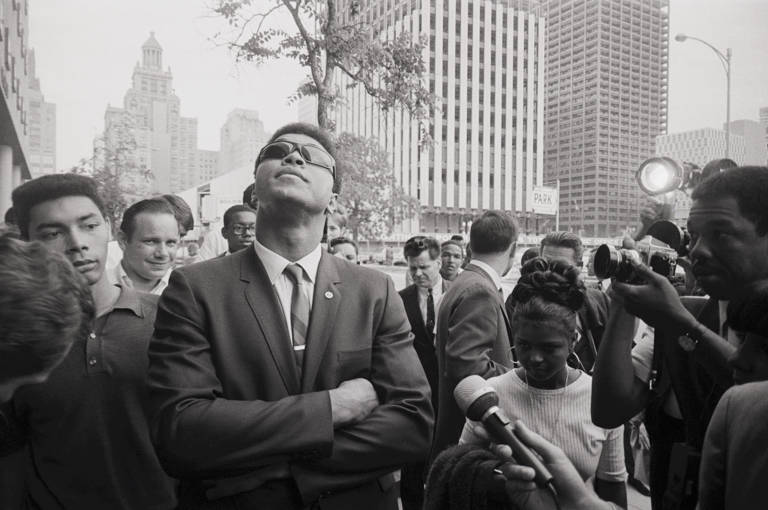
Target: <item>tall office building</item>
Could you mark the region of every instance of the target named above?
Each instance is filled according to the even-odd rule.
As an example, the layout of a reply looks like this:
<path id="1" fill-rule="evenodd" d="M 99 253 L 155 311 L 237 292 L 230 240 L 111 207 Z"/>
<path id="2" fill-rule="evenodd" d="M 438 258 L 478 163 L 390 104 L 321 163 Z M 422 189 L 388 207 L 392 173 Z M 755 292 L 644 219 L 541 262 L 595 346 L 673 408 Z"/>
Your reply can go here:
<path id="1" fill-rule="evenodd" d="M 472 217 L 487 209 L 502 209 L 518 215 L 523 220 L 532 209 L 532 188 L 543 183 L 543 105 L 545 23 L 534 2 L 522 0 L 427 0 L 354 2 L 357 9 L 350 9 L 350 1 L 340 2 L 339 11 L 348 19 L 352 13 L 374 26 L 381 37 L 390 37 L 402 31 L 410 32 L 415 39 L 423 35 L 429 42 L 423 56 L 430 89 L 439 99 L 431 118 L 433 144 L 419 144 L 422 126 L 403 111 L 382 112 L 360 86 L 348 90 L 349 79 L 339 76 L 339 90 L 345 91 L 345 102 L 333 115 L 337 131 L 377 138 L 390 157 L 397 182 L 421 203 L 420 216 L 402 226 L 404 232 L 446 233 L 463 231 Z"/>
<path id="2" fill-rule="evenodd" d="M 763 128 L 764 132 L 764 143 L 768 149 L 768 107 L 762 107 L 759 111 L 759 120 Z"/>
<path id="3" fill-rule="evenodd" d="M 731 139 L 735 135 L 742 137 L 744 142 L 744 150 L 743 157 L 739 159 L 732 157 L 739 165 L 754 165 L 765 166 L 768 162 L 768 148 L 766 145 L 766 129 L 767 123 L 751 120 L 737 120 L 730 122 L 730 129 Z"/>
<path id="4" fill-rule="evenodd" d="M 2 52 L 0 65 L 0 223 L 7 209 L 11 207 L 11 193 L 14 188 L 31 177 L 28 161 L 28 141 L 29 123 L 28 114 L 29 108 L 27 100 L 30 58 L 28 27 L 28 3 L 17 0 L 0 0 L 0 52 Z"/>
<path id="5" fill-rule="evenodd" d="M 547 52 L 545 181 L 550 184 L 560 181 L 560 227 L 590 236 L 615 235 L 637 223 L 640 192 L 634 181 L 635 170 L 642 161 L 654 153 L 656 136 L 666 132 L 667 118 L 669 13 L 669 0 L 545 0 L 544 5 L 547 21 Z"/>
<path id="6" fill-rule="evenodd" d="M 180 113 L 180 101 L 172 87 L 172 75 L 170 69 L 162 70 L 162 48 L 152 32 L 142 47 L 142 61 L 135 66 L 132 78 L 132 85 L 125 95 L 123 108 L 108 107 L 105 114 L 105 140 L 108 149 L 119 141 L 126 142 L 125 137 L 133 138 L 126 143 L 135 143 L 135 161 L 138 166 L 150 169 L 154 178 L 148 186 L 150 192 L 165 193 L 182 190 L 199 183 L 197 136 L 197 119 L 182 117 Z"/>
<path id="7" fill-rule="evenodd" d="M 219 152 L 212 150 L 198 150 L 197 157 L 197 163 L 199 182 L 203 182 L 211 180 L 219 174 L 219 167 L 218 163 L 219 159 Z"/>
<path id="8" fill-rule="evenodd" d="M 265 131 L 263 123 L 260 119 L 257 111 L 243 109 L 234 109 L 228 115 L 226 121 L 220 130 L 220 147 L 218 161 L 218 175 L 231 171 L 246 168 L 253 170 L 256 159 L 261 148 L 267 141 L 270 135 Z"/>
<path id="9" fill-rule="evenodd" d="M 48 174 L 56 173 L 56 105 L 45 101 L 40 85 L 40 81 L 35 72 L 36 64 L 33 50 L 29 50 L 30 74 L 27 96 L 28 104 L 28 158 L 32 177 L 37 177 Z"/>
<path id="10" fill-rule="evenodd" d="M 710 161 L 725 157 L 726 136 L 724 131 L 712 128 L 704 128 L 689 131 L 656 136 L 656 155 L 670 157 L 682 162 L 691 162 L 702 168 Z M 686 193 L 680 192 L 674 195 L 674 220 L 681 225 L 685 225 L 691 205 L 690 195 Z M 740 164 L 745 159 L 746 147 L 744 137 L 732 132 L 730 136 L 730 158 Z"/>

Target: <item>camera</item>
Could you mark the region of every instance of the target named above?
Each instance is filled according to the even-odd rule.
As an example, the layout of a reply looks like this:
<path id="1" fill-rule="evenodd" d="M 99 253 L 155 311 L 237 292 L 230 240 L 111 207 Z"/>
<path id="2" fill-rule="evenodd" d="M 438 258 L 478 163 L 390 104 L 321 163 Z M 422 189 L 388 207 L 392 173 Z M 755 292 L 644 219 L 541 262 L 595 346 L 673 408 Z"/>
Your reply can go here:
<path id="1" fill-rule="evenodd" d="M 667 220 L 656 221 L 649 229 L 648 233 L 652 238 L 665 244 L 665 246 L 654 245 L 653 241 L 646 246 L 637 250 L 623 249 L 618 249 L 606 244 L 600 245 L 595 252 L 594 261 L 594 271 L 596 276 L 601 279 L 614 278 L 622 283 L 639 284 L 645 281 L 635 272 L 633 262 L 643 263 L 659 274 L 671 281 L 674 280 L 677 264 L 677 258 L 687 254 L 687 249 L 690 239 L 686 231 L 677 225 Z"/>

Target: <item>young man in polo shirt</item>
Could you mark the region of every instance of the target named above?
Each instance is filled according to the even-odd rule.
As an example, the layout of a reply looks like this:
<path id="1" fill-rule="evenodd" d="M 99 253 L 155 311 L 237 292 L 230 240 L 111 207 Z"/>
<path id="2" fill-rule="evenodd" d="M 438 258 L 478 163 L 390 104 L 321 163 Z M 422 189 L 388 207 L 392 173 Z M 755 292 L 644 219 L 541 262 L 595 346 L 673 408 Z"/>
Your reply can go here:
<path id="1" fill-rule="evenodd" d="M 103 213 L 104 206 L 92 178 L 71 174 L 42 176 L 19 187 L 12 193 L 22 238 L 44 242 L 50 249 L 64 253 L 90 286 L 96 311 L 93 329 L 76 340 L 69 353 L 44 383 L 19 389 L 12 399 L 12 416 L 28 444 L 26 492 L 27 506 L 36 509 L 172 509 L 176 504 L 173 481 L 162 470 L 151 443 L 144 409 L 146 396 L 147 346 L 152 333 L 157 297 L 112 285 L 105 272 L 109 225 Z M 7 436 L 0 438 L 0 443 L 18 440 Z"/>

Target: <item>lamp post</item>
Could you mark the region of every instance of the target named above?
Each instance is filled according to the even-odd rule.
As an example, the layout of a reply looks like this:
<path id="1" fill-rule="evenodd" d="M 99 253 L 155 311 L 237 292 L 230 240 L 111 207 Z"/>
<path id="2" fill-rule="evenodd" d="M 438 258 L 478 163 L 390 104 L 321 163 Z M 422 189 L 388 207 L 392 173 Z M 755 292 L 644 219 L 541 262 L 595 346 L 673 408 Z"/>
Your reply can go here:
<path id="1" fill-rule="evenodd" d="M 725 158 L 729 158 L 730 138 L 730 98 L 731 66 L 732 52 L 731 48 L 727 48 L 725 54 L 716 48 L 711 44 L 701 39 L 680 33 L 675 36 L 675 40 L 679 42 L 683 42 L 689 39 L 692 40 L 697 41 L 707 46 L 715 52 L 722 64 L 726 75 L 727 86 L 726 125 L 726 141 Z"/>

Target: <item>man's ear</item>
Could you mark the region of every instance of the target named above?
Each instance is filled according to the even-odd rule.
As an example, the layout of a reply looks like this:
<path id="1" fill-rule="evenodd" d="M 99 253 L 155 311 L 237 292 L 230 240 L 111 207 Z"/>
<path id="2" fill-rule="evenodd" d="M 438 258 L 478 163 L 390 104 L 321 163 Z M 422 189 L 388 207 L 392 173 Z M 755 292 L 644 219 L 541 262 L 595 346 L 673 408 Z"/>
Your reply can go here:
<path id="1" fill-rule="evenodd" d="M 226 227 L 223 226 L 220 231 L 223 238 L 227 239 L 226 231 Z"/>
<path id="2" fill-rule="evenodd" d="M 123 231 L 119 231 L 116 233 L 116 237 L 119 247 L 120 245 L 121 250 L 125 251 L 127 243 L 129 241 L 127 236 Z"/>
<path id="3" fill-rule="evenodd" d="M 336 211 L 338 207 L 338 194 L 333 192 L 330 198 L 329 204 L 326 209 L 325 214 L 329 214 Z"/>

